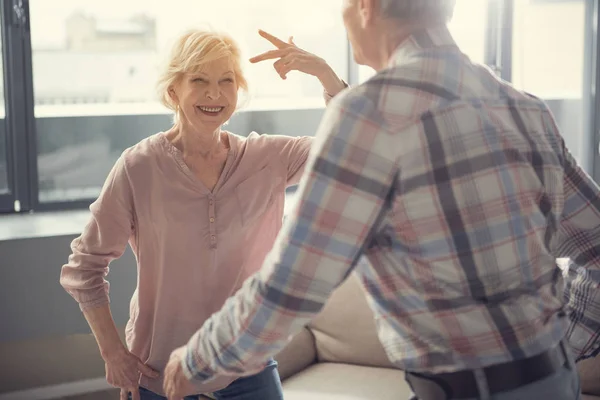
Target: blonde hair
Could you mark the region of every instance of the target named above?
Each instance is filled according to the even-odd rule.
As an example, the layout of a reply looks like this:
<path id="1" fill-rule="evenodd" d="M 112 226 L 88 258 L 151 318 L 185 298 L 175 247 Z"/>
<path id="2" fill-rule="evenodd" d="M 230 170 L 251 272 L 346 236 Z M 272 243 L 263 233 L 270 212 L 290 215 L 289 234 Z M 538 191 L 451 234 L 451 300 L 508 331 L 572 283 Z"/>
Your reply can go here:
<path id="1" fill-rule="evenodd" d="M 178 120 L 178 109 L 177 105 L 169 93 L 172 88 L 185 74 L 198 72 L 209 63 L 224 58 L 229 58 L 232 62 L 238 88 L 248 93 L 248 84 L 242 70 L 242 60 L 240 46 L 227 34 L 211 30 L 194 29 L 187 32 L 178 38 L 173 47 L 166 66 L 161 75 L 157 85 L 161 103 L 169 109 L 175 112 L 175 119 Z"/>

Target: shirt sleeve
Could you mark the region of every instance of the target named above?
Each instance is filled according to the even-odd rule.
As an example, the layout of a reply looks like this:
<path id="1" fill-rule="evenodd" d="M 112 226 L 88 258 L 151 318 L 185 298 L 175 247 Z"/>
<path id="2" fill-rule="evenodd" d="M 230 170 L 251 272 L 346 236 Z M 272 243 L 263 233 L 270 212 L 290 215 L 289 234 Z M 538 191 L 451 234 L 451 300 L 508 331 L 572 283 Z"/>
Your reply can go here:
<path id="1" fill-rule="evenodd" d="M 390 135 L 371 101 L 361 96 L 342 95 L 336 98 L 328 108 L 317 134 L 306 172 L 300 184 L 299 199 L 260 271 L 245 282 L 241 290 L 226 302 L 222 310 L 212 316 L 189 341 L 187 355 L 181 364 L 188 377 L 205 382 L 218 374 L 252 374 L 263 368 L 267 360 L 274 355 L 305 325 L 319 312 L 335 287 L 343 281 L 357 262 L 371 233 L 384 213 L 395 180 L 396 162 Z"/>
<path id="2" fill-rule="evenodd" d="M 292 137 L 276 135 L 272 135 L 272 139 L 278 149 L 284 168 L 287 172 L 287 185 L 288 187 L 297 185 L 302 177 L 312 144 L 314 138 L 308 136 L 296 137 Z M 334 97 L 324 91 L 325 104 L 329 104 Z M 345 86 L 348 87 L 348 84 L 344 82 Z"/>
<path id="3" fill-rule="evenodd" d="M 556 258 L 568 258 L 563 270 L 565 278 L 565 300 L 569 311 L 570 323 L 567 333 L 567 339 L 577 360 L 595 356 L 600 350 L 600 223 L 600 191 L 597 184 L 578 166 L 577 162 L 569 152 L 552 117 L 548 114 L 546 125 L 552 135 L 559 138 L 563 148 L 564 160 L 564 208 L 557 228 L 558 238 L 555 254 Z"/>
<path id="4" fill-rule="evenodd" d="M 314 138 L 307 136 L 296 137 L 280 135 L 268 135 L 268 143 L 271 145 L 272 153 L 277 154 L 281 163 L 282 170 L 285 175 L 286 187 L 297 185 L 304 171 L 305 166 L 308 159 L 311 148 Z"/>
<path id="5" fill-rule="evenodd" d="M 61 268 L 60 283 L 64 288 L 79 304 L 81 309 L 100 306 L 109 303 L 109 285 L 105 278 L 109 270 L 108 266 L 110 262 L 123 254 L 133 231 L 133 203 L 131 189 L 125 168 L 123 156 L 116 163 L 110 172 L 99 197 L 90 207 L 91 213 L 90 219 L 80 236 L 72 241 L 71 246 L 72 253 L 69 257 L 67 263 Z"/>
<path id="6" fill-rule="evenodd" d="M 335 96 L 328 93 L 328 92 L 324 90 L 323 92 L 323 96 L 326 104 L 327 106 Z M 349 86 L 348 83 L 342 80 L 346 89 L 350 87 Z"/>

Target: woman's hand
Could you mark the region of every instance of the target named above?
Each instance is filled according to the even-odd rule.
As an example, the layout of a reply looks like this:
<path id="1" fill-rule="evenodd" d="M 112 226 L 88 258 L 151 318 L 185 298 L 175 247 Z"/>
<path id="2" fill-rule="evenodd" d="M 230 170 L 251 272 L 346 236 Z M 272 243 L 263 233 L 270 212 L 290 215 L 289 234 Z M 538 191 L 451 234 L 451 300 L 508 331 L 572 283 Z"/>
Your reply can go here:
<path id="1" fill-rule="evenodd" d="M 118 352 L 105 357 L 106 378 L 108 383 L 113 386 L 121 389 L 120 400 L 127 400 L 130 392 L 132 400 L 140 400 L 139 387 L 139 383 L 140 375 L 144 375 L 153 379 L 159 378 L 159 373 L 155 371 L 126 349 L 124 348 Z"/>
<path id="2" fill-rule="evenodd" d="M 299 71 L 318 78 L 326 91 L 329 95 L 334 96 L 347 86 L 335 73 L 325 60 L 317 56 L 298 47 L 293 41 L 292 36 L 287 43 L 280 39 L 264 31 L 259 30 L 260 35 L 274 45 L 276 49 L 261 54 L 251 58 L 250 62 L 255 63 L 271 59 L 277 59 L 273 65 L 275 69 L 282 79 L 286 79 L 288 73 L 294 70 Z"/>

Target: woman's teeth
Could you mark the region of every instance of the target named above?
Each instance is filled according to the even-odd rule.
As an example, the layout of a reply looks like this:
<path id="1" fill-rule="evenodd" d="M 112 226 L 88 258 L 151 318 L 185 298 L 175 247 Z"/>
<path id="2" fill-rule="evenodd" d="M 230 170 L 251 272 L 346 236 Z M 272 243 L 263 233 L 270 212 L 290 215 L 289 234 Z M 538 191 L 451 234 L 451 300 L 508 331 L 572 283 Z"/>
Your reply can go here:
<path id="1" fill-rule="evenodd" d="M 199 107 L 199 109 L 206 112 L 215 113 L 219 112 L 224 108 L 222 107 Z"/>

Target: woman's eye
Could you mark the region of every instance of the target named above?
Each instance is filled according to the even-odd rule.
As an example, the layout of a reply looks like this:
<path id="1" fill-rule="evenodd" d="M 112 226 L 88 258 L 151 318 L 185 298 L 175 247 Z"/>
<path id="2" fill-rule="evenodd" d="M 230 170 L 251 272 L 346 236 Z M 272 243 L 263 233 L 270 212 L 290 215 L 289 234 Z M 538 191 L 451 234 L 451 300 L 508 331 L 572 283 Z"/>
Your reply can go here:
<path id="1" fill-rule="evenodd" d="M 222 81 L 229 83 L 233 83 L 233 79 L 231 78 L 227 78 Z"/>

